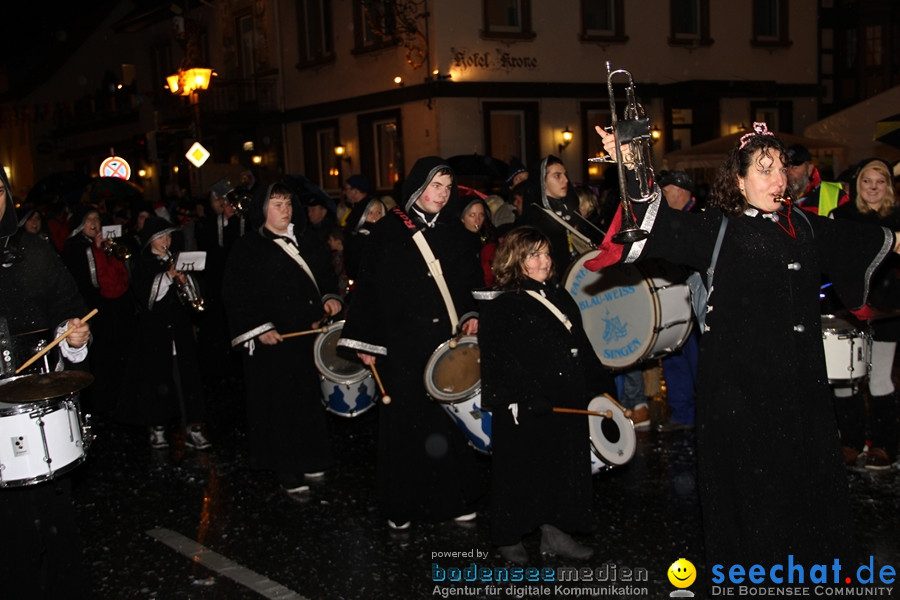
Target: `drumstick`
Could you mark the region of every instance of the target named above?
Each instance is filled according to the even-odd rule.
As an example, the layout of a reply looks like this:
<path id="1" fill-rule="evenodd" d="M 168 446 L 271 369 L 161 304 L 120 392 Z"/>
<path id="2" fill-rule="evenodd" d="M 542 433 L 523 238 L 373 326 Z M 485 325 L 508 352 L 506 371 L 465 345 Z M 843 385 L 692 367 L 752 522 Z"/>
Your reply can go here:
<path id="1" fill-rule="evenodd" d="M 591 411 L 587 410 L 558 407 L 553 407 L 552 411 L 558 413 L 564 413 L 584 415 L 593 416 L 597 416 L 605 418 L 612 418 L 612 411 L 608 410 L 605 412 Z"/>
<path id="2" fill-rule="evenodd" d="M 374 362 L 370 365 L 369 365 L 375 378 L 380 392 L 382 396 L 382 400 L 383 404 L 387 405 L 391 403 L 391 397 L 386 393 L 383 385 Z"/>
<path id="3" fill-rule="evenodd" d="M 35 362 L 66 338 L 74 331 L 75 327 L 70 327 L 55 339 L 20 366 L 14 373 L 17 374 Z M 97 314 L 98 309 L 95 308 L 80 320 L 84 323 Z"/>
<path id="4" fill-rule="evenodd" d="M 320 327 L 320 328 L 303 331 L 294 332 L 281 335 L 282 339 L 286 339 L 300 336 L 326 332 L 329 329 L 326 327 Z"/>

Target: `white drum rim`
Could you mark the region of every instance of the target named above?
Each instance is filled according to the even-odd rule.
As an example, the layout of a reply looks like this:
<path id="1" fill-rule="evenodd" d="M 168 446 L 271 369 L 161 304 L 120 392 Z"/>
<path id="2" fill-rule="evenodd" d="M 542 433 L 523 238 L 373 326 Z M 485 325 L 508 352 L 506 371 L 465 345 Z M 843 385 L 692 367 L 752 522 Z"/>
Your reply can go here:
<path id="1" fill-rule="evenodd" d="M 315 365 L 321 376 L 325 379 L 334 383 L 350 385 L 362 381 L 367 377 L 371 375 L 371 371 L 363 365 L 357 372 L 349 375 L 339 374 L 328 368 L 322 356 L 325 341 L 332 335 L 339 334 L 343 327 L 345 321 L 341 320 L 331 324 L 327 328 L 325 332 L 319 334 L 316 338 L 314 346 L 314 359 Z"/>
<path id="2" fill-rule="evenodd" d="M 446 341 L 439 345 L 432 354 L 426 364 L 424 375 L 424 380 L 426 391 L 431 398 L 439 402 L 453 404 L 466 401 L 481 393 L 481 382 L 480 371 L 477 384 L 461 392 L 451 393 L 438 389 L 433 380 L 433 375 L 436 364 L 450 348 L 451 342 L 457 347 L 465 345 L 478 346 L 477 336 L 471 335 L 465 335 L 459 338 Z"/>
<path id="3" fill-rule="evenodd" d="M 601 461 L 611 466 L 620 466 L 625 464 L 633 458 L 636 450 L 636 437 L 631 419 L 627 418 L 619 405 L 602 394 L 592 399 L 588 405 L 588 410 L 594 412 L 601 412 L 612 411 L 612 419 L 620 431 L 620 442 L 617 446 L 622 455 L 608 456 L 602 447 L 595 442 L 595 431 L 599 429 L 604 417 L 588 416 L 591 448 Z M 597 437 L 603 437 L 599 433 Z"/>

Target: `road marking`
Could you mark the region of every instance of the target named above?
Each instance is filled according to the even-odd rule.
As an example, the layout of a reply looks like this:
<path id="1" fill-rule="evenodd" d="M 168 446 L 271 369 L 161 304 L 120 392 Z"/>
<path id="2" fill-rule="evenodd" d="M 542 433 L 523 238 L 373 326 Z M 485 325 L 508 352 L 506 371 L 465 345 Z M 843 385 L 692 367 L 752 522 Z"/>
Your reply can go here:
<path id="1" fill-rule="evenodd" d="M 258 593 L 266 598 L 281 600 L 310 600 L 305 597 L 271 580 L 256 572 L 246 568 L 200 544 L 195 541 L 169 529 L 157 528 L 145 532 L 150 536 L 161 542 L 194 561 Z"/>

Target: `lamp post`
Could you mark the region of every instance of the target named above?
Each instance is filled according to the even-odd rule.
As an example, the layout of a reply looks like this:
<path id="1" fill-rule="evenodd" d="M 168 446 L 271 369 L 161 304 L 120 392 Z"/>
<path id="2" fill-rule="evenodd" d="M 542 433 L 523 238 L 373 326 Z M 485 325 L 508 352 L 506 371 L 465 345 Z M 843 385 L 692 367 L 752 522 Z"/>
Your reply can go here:
<path id="1" fill-rule="evenodd" d="M 213 73 L 211 68 L 196 67 L 181 67 L 173 74 L 166 78 L 169 90 L 173 95 L 190 97 L 192 123 L 192 133 L 195 141 L 199 144 L 201 140 L 200 119 L 199 92 L 208 88 Z M 199 165 L 197 165 L 197 189 L 202 191 L 202 184 Z"/>

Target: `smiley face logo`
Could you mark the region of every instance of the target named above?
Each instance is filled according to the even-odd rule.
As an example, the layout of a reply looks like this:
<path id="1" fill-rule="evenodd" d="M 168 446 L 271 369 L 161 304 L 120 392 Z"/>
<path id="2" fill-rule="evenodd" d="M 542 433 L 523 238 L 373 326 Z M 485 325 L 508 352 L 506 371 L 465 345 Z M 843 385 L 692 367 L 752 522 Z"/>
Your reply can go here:
<path id="1" fill-rule="evenodd" d="M 693 584 L 696 578 L 697 573 L 693 564 L 689 561 L 683 558 L 678 558 L 669 568 L 667 573 L 670 583 L 677 588 L 686 588 Z"/>

